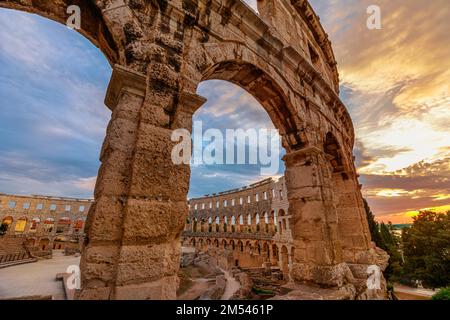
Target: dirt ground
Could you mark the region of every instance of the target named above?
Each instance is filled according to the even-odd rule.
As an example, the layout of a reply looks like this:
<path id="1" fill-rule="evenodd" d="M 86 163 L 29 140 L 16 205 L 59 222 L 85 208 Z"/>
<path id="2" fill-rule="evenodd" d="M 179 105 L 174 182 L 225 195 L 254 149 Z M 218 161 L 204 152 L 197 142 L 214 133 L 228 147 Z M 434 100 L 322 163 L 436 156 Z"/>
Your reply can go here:
<path id="1" fill-rule="evenodd" d="M 193 300 L 197 299 L 200 295 L 211 287 L 215 284 L 215 277 L 210 277 L 209 271 L 200 267 L 192 266 L 186 266 L 188 267 L 181 268 L 179 272 L 180 284 L 178 292 L 177 291 L 178 300 Z"/>

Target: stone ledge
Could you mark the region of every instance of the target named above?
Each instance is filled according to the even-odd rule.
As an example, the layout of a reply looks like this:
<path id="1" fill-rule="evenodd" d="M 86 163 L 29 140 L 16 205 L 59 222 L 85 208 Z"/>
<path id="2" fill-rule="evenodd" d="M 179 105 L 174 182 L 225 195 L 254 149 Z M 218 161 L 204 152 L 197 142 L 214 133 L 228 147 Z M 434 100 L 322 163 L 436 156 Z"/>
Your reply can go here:
<path id="1" fill-rule="evenodd" d="M 113 71 L 112 75 L 107 91 L 105 99 L 105 105 L 112 111 L 113 111 L 118 101 L 120 94 L 125 87 L 128 91 L 144 98 L 146 90 L 146 75 L 143 74 L 129 68 L 119 65 L 115 65 Z"/>

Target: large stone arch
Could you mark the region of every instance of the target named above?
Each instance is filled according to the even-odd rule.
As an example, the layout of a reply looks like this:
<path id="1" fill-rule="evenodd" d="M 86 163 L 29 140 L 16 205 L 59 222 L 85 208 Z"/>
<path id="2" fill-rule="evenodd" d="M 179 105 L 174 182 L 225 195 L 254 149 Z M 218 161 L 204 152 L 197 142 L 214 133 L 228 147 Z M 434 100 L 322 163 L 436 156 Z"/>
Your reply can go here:
<path id="1" fill-rule="evenodd" d="M 305 136 L 301 134 L 302 123 L 297 115 L 296 109 L 289 97 L 289 90 L 283 90 L 283 85 L 289 87 L 281 76 L 277 76 L 275 69 L 271 74 L 270 68 L 258 63 L 258 57 L 249 54 L 248 60 L 243 58 L 245 52 L 250 50 L 244 47 L 233 44 L 222 44 L 213 49 L 209 46 L 204 49 L 205 54 L 210 56 L 209 58 L 213 64 L 205 69 L 201 74 L 201 81 L 212 80 L 225 80 L 242 87 L 256 99 L 266 111 L 283 138 L 283 146 L 289 151 L 301 148 L 307 143 Z M 230 52 L 234 54 L 231 56 L 226 55 Z M 238 54 L 236 50 L 242 51 Z"/>
<path id="2" fill-rule="evenodd" d="M 175 299 L 180 253 L 180 238 L 188 213 L 187 197 L 190 172 L 189 164 L 176 165 L 171 160 L 171 152 L 175 143 L 170 137 L 175 129 L 192 130 L 192 114 L 206 101 L 196 94 L 197 84 L 206 79 L 224 79 L 242 86 L 260 101 L 281 133 L 286 151 L 286 185 L 288 192 L 290 223 L 295 249 L 291 274 L 292 280 L 339 287 L 346 285 L 365 286 L 352 278 L 350 268 L 357 274 L 368 264 L 377 264 L 375 252 L 370 243 L 369 231 L 364 219 L 362 199 L 351 154 L 354 142 L 354 132 L 350 116 L 338 96 L 339 82 L 336 64 L 330 42 L 317 17 L 307 1 L 259 0 L 260 17 L 240 0 L 177 0 L 167 1 L 80 0 L 69 3 L 81 5 L 83 15 L 81 32 L 102 50 L 114 68 L 105 103 L 113 111 L 100 156 L 101 164 L 95 190 L 95 199 L 86 222 L 87 236 L 81 262 L 82 287 L 76 296 L 81 299 Z M 0 0 L 0 6 L 33 12 L 60 22 L 65 22 L 68 1 L 34 1 Z M 348 162 L 347 181 L 335 180 L 323 145 L 324 137 L 329 130 L 334 133 Z"/>

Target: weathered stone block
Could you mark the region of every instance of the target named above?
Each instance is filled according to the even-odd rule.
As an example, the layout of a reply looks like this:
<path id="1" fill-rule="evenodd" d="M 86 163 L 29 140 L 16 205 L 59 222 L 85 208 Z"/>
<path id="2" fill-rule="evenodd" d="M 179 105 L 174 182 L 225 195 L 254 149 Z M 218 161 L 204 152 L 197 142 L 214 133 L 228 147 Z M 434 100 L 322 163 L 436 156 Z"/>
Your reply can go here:
<path id="1" fill-rule="evenodd" d="M 103 195 L 120 196 L 124 195 L 128 193 L 129 183 L 131 178 L 130 173 L 132 158 L 129 154 L 119 151 L 111 151 L 104 155 L 97 180 L 96 184 L 95 193 L 96 197 Z"/>
<path id="2" fill-rule="evenodd" d="M 108 300 L 112 297 L 110 297 L 111 293 L 111 288 L 107 287 L 103 287 L 99 288 L 85 288 L 81 290 L 76 293 L 75 298 L 79 300 Z"/>
<path id="3" fill-rule="evenodd" d="M 106 139 L 106 143 L 105 147 L 109 148 L 113 150 L 118 150 L 127 154 L 131 154 L 134 149 L 136 141 L 136 134 L 138 126 L 138 122 L 135 120 L 131 120 L 122 118 L 118 118 L 111 121 L 108 127 L 107 132 Z"/>
<path id="4" fill-rule="evenodd" d="M 96 200 L 95 209 L 90 218 L 90 225 L 88 233 L 90 243 L 109 241 L 117 241 L 121 240 L 122 235 L 123 209 L 124 211 L 122 200 L 120 197 L 110 196 L 101 196 Z"/>
<path id="5" fill-rule="evenodd" d="M 173 239 L 180 233 L 184 226 L 188 210 L 186 201 L 174 202 L 151 200 L 129 199 L 127 205 L 126 214 L 123 226 L 124 231 L 123 238 L 126 242 L 133 241 L 151 241 L 154 243 L 161 243 Z"/>
<path id="6" fill-rule="evenodd" d="M 180 258 L 180 245 L 178 241 L 174 241 L 159 245 L 154 244 L 148 245 L 127 245 L 122 248 L 118 267 L 117 282 L 120 285 L 152 281 L 159 279 L 164 276 L 172 276 L 176 274 L 179 268 Z"/>
<path id="7" fill-rule="evenodd" d="M 119 102 L 114 109 L 112 116 L 112 120 L 119 119 L 126 119 L 131 121 L 137 123 L 139 119 L 139 115 L 143 102 L 143 97 L 127 92 L 123 92 Z"/>

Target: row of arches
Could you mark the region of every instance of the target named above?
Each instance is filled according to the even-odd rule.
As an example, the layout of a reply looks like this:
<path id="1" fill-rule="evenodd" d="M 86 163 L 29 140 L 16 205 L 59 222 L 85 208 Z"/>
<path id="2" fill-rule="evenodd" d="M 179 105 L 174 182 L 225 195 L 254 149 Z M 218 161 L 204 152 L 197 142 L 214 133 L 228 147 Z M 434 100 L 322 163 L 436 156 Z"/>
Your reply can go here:
<path id="1" fill-rule="evenodd" d="M 211 254 L 215 253 L 221 256 L 231 255 L 233 266 L 247 268 L 259 268 L 269 264 L 270 266 L 279 267 L 286 276 L 289 276 L 292 260 L 295 253 L 295 248 L 290 245 L 268 241 L 241 239 L 227 239 L 213 238 L 193 237 L 185 240 L 184 245 L 195 248 L 200 251 L 207 251 Z"/>
<path id="2" fill-rule="evenodd" d="M 281 233 L 288 228 L 287 219 L 287 215 L 284 209 L 277 210 L 279 211 L 272 210 L 269 215 L 266 211 L 260 215 L 259 213 L 251 214 L 243 214 L 227 216 L 212 216 L 199 218 L 194 215 L 187 219 L 186 224 L 185 231 L 190 231 L 195 233 L 199 232 L 203 233 L 206 232 L 211 233 L 216 232 L 233 233 L 237 232 L 260 233 L 267 233 L 267 234 L 279 232 Z"/>
<path id="3" fill-rule="evenodd" d="M 1 223 L 1 227 L 4 232 L 25 233 L 31 232 L 30 233 L 40 232 L 47 233 L 53 233 L 59 234 L 71 232 L 78 233 L 82 232 L 84 227 L 85 221 L 83 218 L 74 219 L 73 221 L 68 217 L 60 217 L 57 221 L 53 218 L 46 218 L 44 221 L 37 217 L 31 218 L 25 217 L 21 217 L 15 220 L 12 216 L 7 216 L 2 219 Z"/>
<path id="4" fill-rule="evenodd" d="M 30 237 L 26 239 L 25 244 L 28 249 L 41 251 L 54 250 L 63 250 L 67 248 L 78 248 L 79 244 L 75 241 L 71 241 L 64 237 L 48 237 L 38 238 Z"/>

